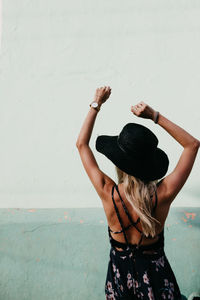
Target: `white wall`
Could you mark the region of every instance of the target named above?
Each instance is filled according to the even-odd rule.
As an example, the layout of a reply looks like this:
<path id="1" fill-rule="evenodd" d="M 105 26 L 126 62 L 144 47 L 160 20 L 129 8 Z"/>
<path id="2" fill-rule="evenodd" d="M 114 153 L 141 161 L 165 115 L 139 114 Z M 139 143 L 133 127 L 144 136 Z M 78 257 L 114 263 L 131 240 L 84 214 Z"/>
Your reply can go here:
<path id="1" fill-rule="evenodd" d="M 93 0 L 77 1 L 62 0 L 56 1 L 51 0 L 17 1 L 5 0 L 2 4 L 2 31 L 0 77 L 0 138 L 1 142 L 0 153 L 0 207 L 73 207 L 102 206 L 100 201 L 82 166 L 75 143 L 97 86 L 108 85 L 112 86 L 112 95 L 98 114 L 90 144 L 101 169 L 115 180 L 114 165 L 94 149 L 95 140 L 98 134 L 117 134 L 127 122 L 137 122 L 148 126 L 157 134 L 160 141 L 159 146 L 168 153 L 170 160 L 169 171 L 173 169 L 182 149 L 168 134 L 148 120 L 137 119 L 130 111 L 130 106 L 142 100 L 148 103 L 199 139 L 200 109 L 199 99 L 200 65 L 199 55 L 200 51 L 200 1 L 144 0 L 127 0 L 123 2 L 118 0 L 102 1 Z M 173 205 L 199 206 L 199 156 L 190 177 Z"/>

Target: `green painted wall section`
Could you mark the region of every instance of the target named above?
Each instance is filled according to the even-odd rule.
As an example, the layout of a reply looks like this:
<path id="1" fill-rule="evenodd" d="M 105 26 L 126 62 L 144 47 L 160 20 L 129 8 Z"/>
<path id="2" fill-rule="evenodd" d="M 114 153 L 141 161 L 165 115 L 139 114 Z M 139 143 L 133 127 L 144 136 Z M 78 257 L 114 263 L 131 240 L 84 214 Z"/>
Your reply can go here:
<path id="1" fill-rule="evenodd" d="M 99 300 L 104 300 L 104 285 L 109 257 L 109 243 L 106 219 L 103 209 L 95 208 L 67 209 L 63 208 L 55 209 L 13 209 L 0 209 L 0 268 L 1 272 L 0 281 L 0 300 L 7 300 L 62 300 L 66 299 L 75 300 L 86 300 L 90 299 Z M 166 221 L 165 230 L 165 251 L 176 276 L 183 295 L 187 297 L 193 292 L 200 288 L 200 261 L 199 257 L 200 239 L 199 223 L 200 208 L 174 207 L 170 211 Z"/>

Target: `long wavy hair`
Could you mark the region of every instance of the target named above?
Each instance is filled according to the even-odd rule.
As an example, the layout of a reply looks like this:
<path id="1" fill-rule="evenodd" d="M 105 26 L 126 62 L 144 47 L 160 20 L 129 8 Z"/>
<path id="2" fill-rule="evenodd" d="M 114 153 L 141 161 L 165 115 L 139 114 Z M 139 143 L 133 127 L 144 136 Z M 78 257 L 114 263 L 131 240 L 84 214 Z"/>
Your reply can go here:
<path id="1" fill-rule="evenodd" d="M 144 182 L 141 180 L 124 172 L 116 166 L 115 166 L 117 174 L 118 180 L 118 184 L 123 182 L 124 190 L 127 199 L 132 206 L 135 211 L 140 219 L 140 221 L 144 235 L 150 237 L 148 236 L 154 237 L 156 234 L 156 223 L 161 223 L 157 219 L 152 216 L 152 210 L 153 206 L 152 204 L 151 197 L 156 189 L 157 188 L 156 183 L 157 185 L 158 180 L 146 182 Z"/>

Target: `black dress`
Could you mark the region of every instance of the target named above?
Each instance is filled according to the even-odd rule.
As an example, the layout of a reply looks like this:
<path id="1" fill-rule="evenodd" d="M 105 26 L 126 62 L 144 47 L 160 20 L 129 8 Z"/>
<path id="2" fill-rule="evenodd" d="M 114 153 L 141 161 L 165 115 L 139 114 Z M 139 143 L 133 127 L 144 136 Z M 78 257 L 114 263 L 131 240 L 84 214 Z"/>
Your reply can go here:
<path id="1" fill-rule="evenodd" d="M 113 232 L 108 225 L 109 238 L 111 246 L 110 253 L 110 260 L 108 266 L 107 275 L 105 285 L 105 291 L 106 299 L 122 299 L 127 300 L 132 299 L 155 300 L 167 299 L 176 300 L 181 300 L 181 293 L 174 274 L 164 251 L 164 229 L 158 234 L 159 240 L 151 245 L 140 245 L 143 237 L 142 231 L 135 225 L 139 222 L 140 218 L 134 223 L 119 192 L 117 184 L 115 184 L 112 189 L 112 198 L 115 210 L 121 226 L 122 230 L 117 232 Z M 123 226 L 123 222 L 113 196 L 114 188 L 117 190 L 124 210 L 128 217 L 131 224 L 126 227 Z M 127 239 L 126 231 L 130 226 L 134 226 L 142 235 L 138 244 L 130 244 Z M 120 233 L 123 232 L 126 243 L 122 243 L 117 241 L 111 236 L 110 231 L 114 233 Z M 153 214 L 157 204 L 157 194 L 155 190 L 156 201 L 153 210 Z M 124 249 L 121 251 L 116 249 L 115 246 Z"/>

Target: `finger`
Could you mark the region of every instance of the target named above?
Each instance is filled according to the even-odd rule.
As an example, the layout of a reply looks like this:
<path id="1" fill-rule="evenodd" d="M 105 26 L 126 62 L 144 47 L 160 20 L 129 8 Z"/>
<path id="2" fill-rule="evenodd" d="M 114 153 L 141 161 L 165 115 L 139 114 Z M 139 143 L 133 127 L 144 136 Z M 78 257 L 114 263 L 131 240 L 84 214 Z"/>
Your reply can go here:
<path id="1" fill-rule="evenodd" d="M 132 113 L 137 116 L 139 115 L 137 111 L 133 110 Z"/>
<path id="2" fill-rule="evenodd" d="M 139 108 L 143 108 L 143 104 L 140 103 L 136 106 Z"/>
<path id="3" fill-rule="evenodd" d="M 134 114 L 135 112 L 136 114 L 137 110 L 136 106 L 131 106 L 131 110 Z"/>
<path id="4" fill-rule="evenodd" d="M 146 102 L 145 104 L 142 100 L 140 103 L 143 107 L 146 106 Z"/>
<path id="5" fill-rule="evenodd" d="M 137 105 L 133 105 L 135 106 L 132 106 L 132 108 L 137 110 Z"/>
<path id="6" fill-rule="evenodd" d="M 106 92 L 111 93 L 111 91 L 110 87 L 107 87 L 106 90 Z"/>

